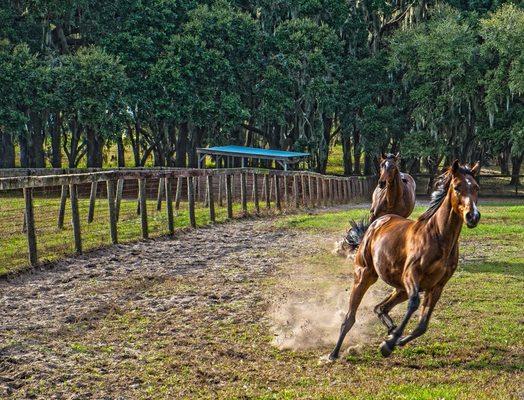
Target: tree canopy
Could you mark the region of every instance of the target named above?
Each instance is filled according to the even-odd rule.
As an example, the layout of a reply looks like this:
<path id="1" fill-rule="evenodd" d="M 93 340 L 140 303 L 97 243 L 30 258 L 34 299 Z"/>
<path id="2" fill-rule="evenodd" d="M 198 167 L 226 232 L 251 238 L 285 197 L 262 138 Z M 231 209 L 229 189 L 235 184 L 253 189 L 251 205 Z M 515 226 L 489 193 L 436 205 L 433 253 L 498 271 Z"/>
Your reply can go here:
<path id="1" fill-rule="evenodd" d="M 524 11 L 521 5 L 501 0 L 426 2 L 315 0 L 270 1 L 264 0 L 116 0 L 111 2 L 76 0 L 6 0 L 0 9 L 0 90 L 0 167 L 13 167 L 18 152 L 22 167 L 60 166 L 102 166 L 105 147 L 116 144 L 119 150 L 119 165 L 123 165 L 123 150 L 130 147 L 135 166 L 142 166 L 151 158 L 156 166 L 196 166 L 196 147 L 228 143 L 311 152 L 311 168 L 324 173 L 332 144 L 342 144 L 345 174 L 373 173 L 379 153 L 402 151 L 404 168 L 417 173 L 422 166 L 432 173 L 453 158 L 499 162 L 503 172 L 519 172 L 524 154 Z"/>

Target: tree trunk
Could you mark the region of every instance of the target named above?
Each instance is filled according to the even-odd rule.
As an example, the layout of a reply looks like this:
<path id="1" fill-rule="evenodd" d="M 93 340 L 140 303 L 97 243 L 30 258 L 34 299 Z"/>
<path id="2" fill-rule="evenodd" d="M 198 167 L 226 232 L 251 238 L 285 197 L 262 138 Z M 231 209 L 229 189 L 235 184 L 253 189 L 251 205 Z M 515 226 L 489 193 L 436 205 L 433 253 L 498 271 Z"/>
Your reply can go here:
<path id="1" fill-rule="evenodd" d="M 512 185 L 520 185 L 520 178 L 519 176 L 523 160 L 523 154 L 519 155 L 521 156 L 513 156 L 511 157 L 512 165 L 512 171 L 511 173 L 512 175 L 510 183 Z"/>
<path id="2" fill-rule="evenodd" d="M 410 165 L 408 169 L 409 174 L 413 175 L 415 174 L 419 174 L 420 172 L 420 158 L 414 158 L 413 160 L 412 158 Z"/>
<path id="3" fill-rule="evenodd" d="M 125 167 L 125 151 L 122 137 L 120 134 L 117 139 L 117 163 L 119 168 Z"/>
<path id="4" fill-rule="evenodd" d="M 351 175 L 353 172 L 353 168 L 351 150 L 351 136 L 344 132 L 342 132 L 342 141 L 343 159 L 344 171 L 344 175 Z"/>
<path id="5" fill-rule="evenodd" d="M 509 175 L 510 174 L 509 163 L 509 152 L 506 148 L 504 150 L 500 152 L 498 159 L 501 171 L 501 174 Z"/>
<path id="6" fill-rule="evenodd" d="M 11 134 L 0 131 L 0 168 L 15 168 L 15 151 L 14 144 L 12 140 Z"/>
<path id="7" fill-rule="evenodd" d="M 359 175 L 361 174 L 361 164 L 360 166 L 361 158 L 360 136 L 360 133 L 357 127 L 356 122 L 354 123 L 353 134 L 354 158 L 354 174 Z"/>
<path id="8" fill-rule="evenodd" d="M 186 167 L 186 158 L 188 139 L 188 123 L 182 123 L 179 129 L 179 133 L 177 141 L 175 156 L 175 167 Z"/>
<path id="9" fill-rule="evenodd" d="M 103 142 L 102 138 L 98 135 L 92 127 L 88 127 L 86 130 L 87 148 L 87 168 L 102 168 L 102 156 Z"/>
<path id="10" fill-rule="evenodd" d="M 367 153 L 365 153 L 364 168 L 364 175 L 372 175 L 374 167 L 373 164 L 372 156 Z"/>
<path id="11" fill-rule="evenodd" d="M 25 168 L 29 168 L 30 166 L 30 158 L 29 153 L 27 136 L 25 132 L 24 132 L 19 136 L 20 156 L 20 163 L 21 167 Z"/>
<path id="12" fill-rule="evenodd" d="M 196 152 L 196 148 L 201 146 L 201 142 L 204 132 L 204 128 L 198 127 L 193 127 L 191 134 L 191 146 L 188 152 L 189 163 L 189 167 L 193 168 L 197 168 L 198 164 L 198 157 Z"/>
<path id="13" fill-rule="evenodd" d="M 51 164 L 53 168 L 62 168 L 61 138 L 60 127 L 60 115 L 57 111 L 57 113 L 52 115 L 49 122 L 50 127 L 51 145 L 52 154 L 51 159 Z"/>
<path id="14" fill-rule="evenodd" d="M 31 125 L 30 135 L 32 140 L 32 158 L 31 163 L 34 167 L 39 168 L 45 168 L 44 138 L 45 133 L 43 128 L 42 119 L 40 116 L 34 113 L 30 113 L 30 117 Z"/>

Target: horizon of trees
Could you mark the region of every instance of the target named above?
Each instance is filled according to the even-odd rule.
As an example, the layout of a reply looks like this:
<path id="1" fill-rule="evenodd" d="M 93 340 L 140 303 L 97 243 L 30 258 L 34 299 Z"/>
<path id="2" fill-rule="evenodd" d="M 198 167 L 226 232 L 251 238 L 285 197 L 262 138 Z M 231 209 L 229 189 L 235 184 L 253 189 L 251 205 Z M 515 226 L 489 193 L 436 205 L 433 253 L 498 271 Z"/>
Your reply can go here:
<path id="1" fill-rule="evenodd" d="M 524 154 L 524 10 L 521 5 L 501 0 L 391 1 L 303 0 L 270 1 L 222 0 L 116 0 L 112 2 L 97 0 L 7 0 L 0 5 L 0 118 L 0 168 L 14 167 L 17 147 L 22 167 L 76 167 L 84 159 L 88 167 L 102 167 L 104 148 L 117 144 L 119 165 L 124 166 L 124 148 L 131 148 L 134 166 L 143 166 L 151 156 L 156 166 L 197 166 L 196 148 L 209 145 L 234 144 L 311 152 L 311 168 L 324 173 L 332 143 L 343 145 L 345 174 L 373 173 L 381 152 L 402 152 L 402 168 L 415 174 L 423 168 L 431 174 L 455 157 L 465 162 L 496 160 L 503 173 L 519 174 Z"/>

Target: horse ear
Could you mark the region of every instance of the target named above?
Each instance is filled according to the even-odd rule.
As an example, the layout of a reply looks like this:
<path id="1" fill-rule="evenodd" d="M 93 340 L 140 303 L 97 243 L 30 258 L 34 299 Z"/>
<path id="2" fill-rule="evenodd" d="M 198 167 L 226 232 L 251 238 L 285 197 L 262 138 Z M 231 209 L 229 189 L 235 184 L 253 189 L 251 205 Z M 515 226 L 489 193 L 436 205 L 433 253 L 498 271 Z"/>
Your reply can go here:
<path id="1" fill-rule="evenodd" d="M 397 161 L 400 157 L 400 152 L 397 152 L 395 156 L 395 158 Z"/>
<path id="2" fill-rule="evenodd" d="M 473 167 L 471 168 L 471 172 L 474 177 L 477 177 L 480 171 L 480 161 L 477 161 Z"/>
<path id="3" fill-rule="evenodd" d="M 381 159 L 383 160 L 387 158 L 385 153 L 382 151 L 381 154 Z"/>
<path id="4" fill-rule="evenodd" d="M 451 171 L 452 173 L 456 173 L 460 167 L 459 162 L 457 159 L 452 163 L 451 167 Z"/>

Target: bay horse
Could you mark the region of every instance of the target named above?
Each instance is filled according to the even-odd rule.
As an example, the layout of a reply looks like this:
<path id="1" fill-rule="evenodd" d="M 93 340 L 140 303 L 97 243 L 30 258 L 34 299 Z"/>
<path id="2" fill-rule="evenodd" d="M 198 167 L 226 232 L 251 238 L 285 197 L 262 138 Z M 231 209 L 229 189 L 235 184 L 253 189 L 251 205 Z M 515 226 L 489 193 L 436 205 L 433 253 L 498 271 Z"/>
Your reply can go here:
<path id="1" fill-rule="evenodd" d="M 383 356 L 388 357 L 397 345 L 402 346 L 425 333 L 433 310 L 440 297 L 444 287 L 456 269 L 458 262 L 458 239 L 464 221 L 469 229 L 476 227 L 480 219 L 480 213 L 477 208 L 479 186 L 476 181 L 480 167 L 478 162 L 474 167 L 462 166 L 456 161 L 438 179 L 429 208 L 415 221 L 396 215 L 386 215 L 377 219 L 364 230 L 359 242 L 353 242 L 352 246 L 358 249 L 355 257 L 354 280 L 349 299 L 349 309 L 341 326 L 339 338 L 329 357 L 332 361 L 337 358 L 345 336 L 354 324 L 357 310 L 364 295 L 369 288 L 379 277 L 395 289 L 390 295 L 375 307 L 374 311 L 382 323 L 387 327 L 389 336 L 379 347 Z M 388 313 L 393 307 L 408 299 L 407 310 L 400 324 L 396 327 Z M 418 325 L 409 335 L 402 336 L 405 328 L 413 313 L 420 307 L 420 292 L 424 292 L 421 312 Z"/>
<path id="2" fill-rule="evenodd" d="M 396 155 L 390 154 L 382 154 L 380 161 L 380 174 L 378 183 L 372 195 L 372 203 L 370 211 L 369 223 L 384 215 L 391 214 L 395 214 L 407 218 L 413 211 L 415 204 L 416 183 L 410 174 L 400 172 L 398 165 L 399 157 L 399 152 Z M 349 221 L 351 226 L 343 239 L 335 243 L 334 254 L 344 257 L 348 257 L 351 253 L 350 249 L 351 247 L 350 242 L 359 236 L 362 232 L 364 222 L 357 223 Z"/>
<path id="3" fill-rule="evenodd" d="M 391 214 L 395 214 L 407 218 L 413 211 L 415 204 L 415 193 L 416 185 L 414 180 L 409 174 L 400 172 L 398 165 L 399 157 L 399 152 L 395 155 L 391 154 L 382 154 L 380 162 L 380 175 L 377 186 L 374 191 L 372 197 L 372 203 L 370 211 L 370 222 L 384 215 Z"/>

